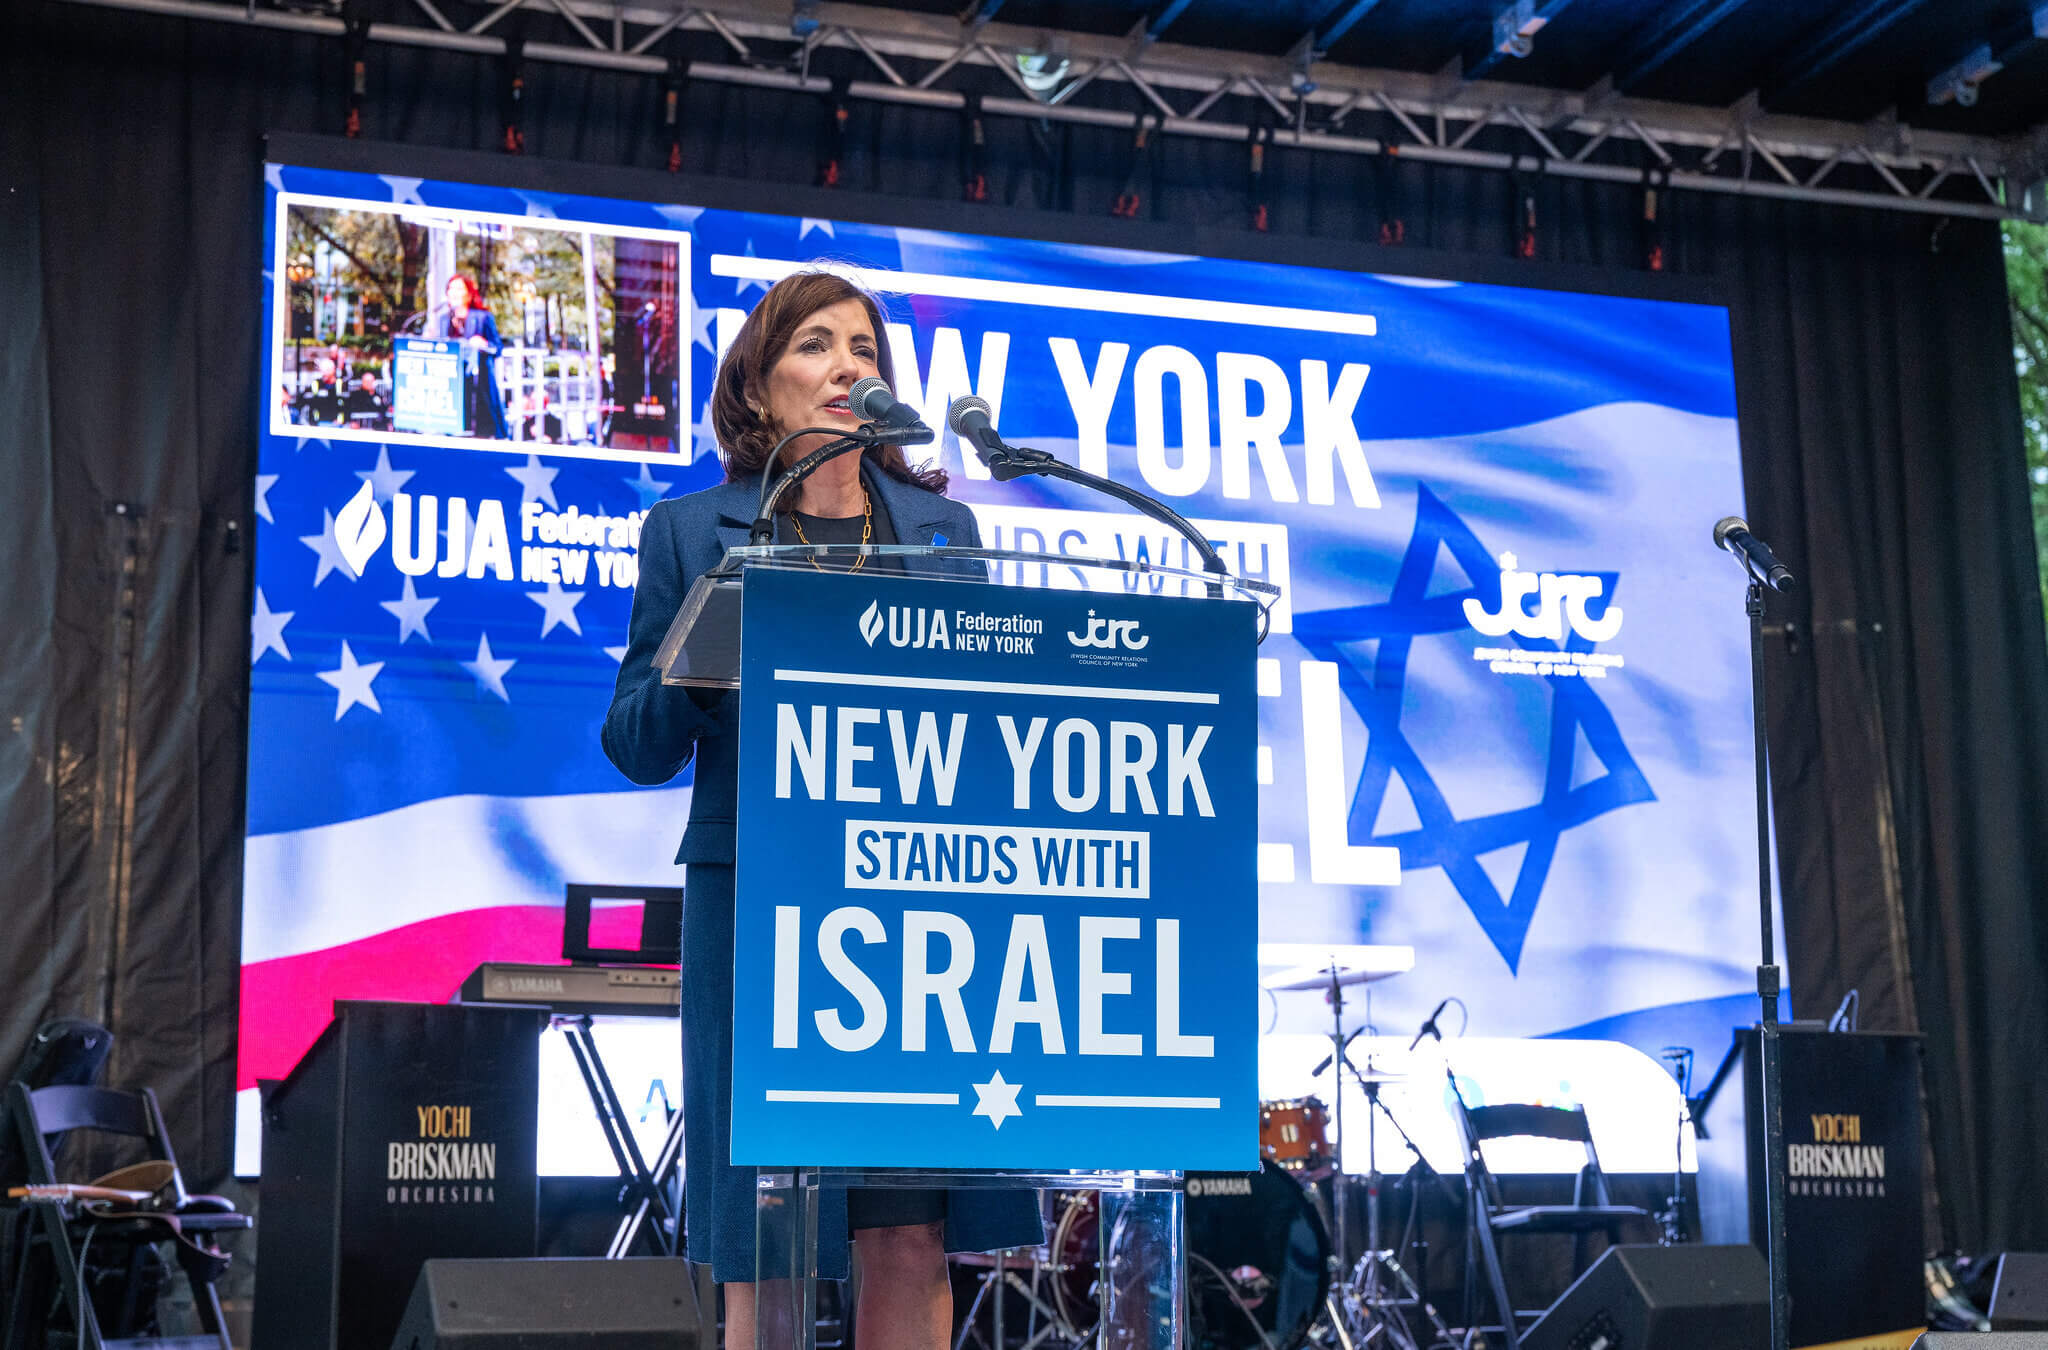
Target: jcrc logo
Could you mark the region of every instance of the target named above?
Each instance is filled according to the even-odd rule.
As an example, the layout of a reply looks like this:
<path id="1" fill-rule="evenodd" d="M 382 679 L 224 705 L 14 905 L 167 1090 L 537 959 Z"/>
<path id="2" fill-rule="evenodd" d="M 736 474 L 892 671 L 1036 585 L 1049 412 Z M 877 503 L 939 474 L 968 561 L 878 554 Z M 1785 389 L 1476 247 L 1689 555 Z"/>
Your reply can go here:
<path id="1" fill-rule="evenodd" d="M 1135 620 L 1114 620 L 1096 617 L 1096 612 L 1092 609 L 1088 611 L 1089 623 L 1085 633 L 1067 632 L 1066 637 L 1070 644 L 1077 648 L 1101 648 L 1114 650 L 1120 646 L 1127 651 L 1139 651 L 1149 645 L 1150 637 L 1138 635 L 1139 622 Z"/>
<path id="2" fill-rule="evenodd" d="M 1605 642 L 1617 636 L 1625 616 L 1621 607 L 1608 602 L 1597 619 L 1588 613 L 1589 604 L 1603 597 L 1604 580 L 1595 576 L 1517 571 L 1517 558 L 1511 551 L 1500 554 L 1500 610 L 1489 613 L 1476 598 L 1463 601 L 1464 614 L 1472 628 L 1484 636 L 1498 638 L 1512 633 L 1525 638 L 1564 642 L 1567 629 L 1590 642 Z M 1538 602 L 1532 613 L 1525 601 L 1534 595 Z"/>

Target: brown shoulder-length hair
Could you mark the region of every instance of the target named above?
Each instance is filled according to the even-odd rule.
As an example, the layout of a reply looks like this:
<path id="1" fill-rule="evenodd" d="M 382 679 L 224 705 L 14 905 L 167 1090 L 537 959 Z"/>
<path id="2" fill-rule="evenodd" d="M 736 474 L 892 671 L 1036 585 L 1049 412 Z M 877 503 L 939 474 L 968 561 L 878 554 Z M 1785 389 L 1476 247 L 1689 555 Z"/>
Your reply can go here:
<path id="1" fill-rule="evenodd" d="M 712 423 L 722 450 L 727 482 L 750 480 L 760 474 L 781 433 L 755 412 L 756 407 L 766 405 L 766 379 L 803 323 L 821 309 L 846 300 L 858 300 L 866 311 L 874 334 L 878 373 L 893 388 L 893 363 L 885 324 L 876 299 L 844 277 L 826 271 L 801 271 L 789 275 L 769 289 L 743 323 L 718 372 L 711 400 Z M 893 477 L 944 494 L 949 476 L 932 462 L 911 467 L 899 446 L 863 451 L 868 463 Z"/>

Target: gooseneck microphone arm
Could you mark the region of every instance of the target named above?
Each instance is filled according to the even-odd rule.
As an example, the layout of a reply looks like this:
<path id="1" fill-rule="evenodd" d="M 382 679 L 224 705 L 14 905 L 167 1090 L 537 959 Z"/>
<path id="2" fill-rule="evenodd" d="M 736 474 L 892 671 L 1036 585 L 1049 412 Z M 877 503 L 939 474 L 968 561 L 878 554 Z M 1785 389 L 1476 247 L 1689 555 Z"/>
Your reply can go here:
<path id="1" fill-rule="evenodd" d="M 993 430 L 987 403 L 978 397 L 968 396 L 955 400 L 949 409 L 948 422 L 963 440 L 989 468 L 996 481 L 1007 481 L 1032 474 L 1066 480 L 1124 502 L 1142 513 L 1166 525 L 1188 539 L 1202 559 L 1204 571 L 1227 577 L 1230 571 L 1215 547 L 1200 530 L 1163 502 L 1133 488 L 1060 461 L 1045 451 L 1007 445 Z"/>
<path id="2" fill-rule="evenodd" d="M 771 466 L 777 462 L 784 447 L 799 437 L 818 434 L 837 435 L 836 439 L 808 455 L 779 476 L 764 472 L 756 519 L 751 526 L 749 545 L 765 545 L 772 542 L 774 531 L 773 514 L 781 498 L 824 463 L 844 453 L 882 442 L 883 438 L 859 433 L 848 435 L 836 428 L 806 427 L 790 433 L 775 445 L 766 462 Z"/>
<path id="3" fill-rule="evenodd" d="M 778 477 L 764 471 L 757 513 L 750 532 L 750 545 L 765 545 L 772 541 L 774 512 L 781 499 L 824 463 L 854 449 L 930 443 L 936 434 L 919 419 L 913 406 L 896 400 L 886 381 L 872 376 L 856 381 L 847 392 L 848 408 L 863 421 L 856 431 L 843 435 L 840 428 L 804 427 L 785 435 L 775 446 L 765 462 L 771 466 L 779 462 L 782 450 L 792 441 L 806 435 L 825 434 L 839 437 L 803 458 Z"/>

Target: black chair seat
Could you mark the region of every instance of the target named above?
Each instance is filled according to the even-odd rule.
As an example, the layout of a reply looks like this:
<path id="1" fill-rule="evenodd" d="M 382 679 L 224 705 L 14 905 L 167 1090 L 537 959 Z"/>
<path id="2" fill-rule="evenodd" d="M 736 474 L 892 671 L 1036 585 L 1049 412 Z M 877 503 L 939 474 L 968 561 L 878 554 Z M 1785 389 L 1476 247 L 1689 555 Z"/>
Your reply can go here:
<path id="1" fill-rule="evenodd" d="M 71 1217 L 68 1221 L 73 1228 L 91 1226 L 100 1241 L 136 1236 L 144 1240 L 154 1240 L 169 1230 L 164 1219 L 175 1218 L 179 1229 L 188 1235 L 200 1233 L 210 1234 L 250 1230 L 255 1225 L 252 1216 L 238 1213 L 190 1212 L 148 1212 L 138 1213 L 119 1210 L 85 1209 Z"/>
<path id="2" fill-rule="evenodd" d="M 1579 1233 L 1599 1231 L 1626 1220 L 1650 1217 L 1642 1207 L 1613 1205 L 1612 1206 L 1528 1206 L 1490 1212 L 1489 1220 L 1495 1230 L 1513 1229 L 1523 1232 Z"/>

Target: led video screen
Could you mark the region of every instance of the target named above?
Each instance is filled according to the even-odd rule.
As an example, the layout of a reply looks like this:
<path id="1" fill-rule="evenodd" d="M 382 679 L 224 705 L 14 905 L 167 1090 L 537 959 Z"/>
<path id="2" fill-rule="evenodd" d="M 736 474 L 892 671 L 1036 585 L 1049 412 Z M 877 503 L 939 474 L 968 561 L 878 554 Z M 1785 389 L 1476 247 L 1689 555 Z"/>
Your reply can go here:
<path id="1" fill-rule="evenodd" d="M 939 428 L 952 397 L 986 398 L 1003 434 L 1154 494 L 1203 527 L 1233 570 L 1283 587 L 1258 665 L 1260 939 L 1412 946 L 1413 970 L 1372 986 L 1372 1023 L 1404 1038 L 1444 996 L 1462 999 L 1475 1035 L 1609 1037 L 1648 1048 L 1688 1042 L 1710 1063 L 1753 1000 L 1756 871 L 1745 631 L 1738 573 L 1707 535 L 1742 499 L 1728 315 L 1718 304 L 1210 256 L 274 164 L 267 167 L 266 374 L 258 471 L 241 1013 L 239 1171 L 256 1169 L 255 1083 L 285 1074 L 325 1024 L 336 997 L 446 1000 L 481 961 L 559 961 L 566 885 L 671 886 L 692 783 L 634 788 L 607 761 L 597 740 L 626 638 L 641 521 L 652 503 L 722 481 L 706 404 L 717 362 L 754 301 L 792 269 L 842 268 L 877 293 L 889 323 L 896 392 Z M 1043 478 L 1000 483 L 945 430 L 929 448 L 990 545 L 1198 566 L 1180 539 L 1119 504 Z M 1295 1037 L 1329 1028 L 1320 994 L 1259 995 L 1261 1029 Z M 1055 569 L 1009 569 L 1009 582 L 1075 585 Z M 628 1098 L 674 1098 L 673 1071 Z M 559 1146 L 549 1166 L 579 1171 L 578 1148 Z M 610 1170 L 593 1128 L 588 1170 Z"/>

